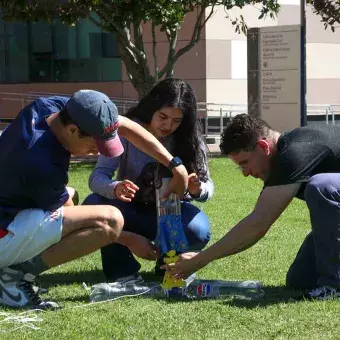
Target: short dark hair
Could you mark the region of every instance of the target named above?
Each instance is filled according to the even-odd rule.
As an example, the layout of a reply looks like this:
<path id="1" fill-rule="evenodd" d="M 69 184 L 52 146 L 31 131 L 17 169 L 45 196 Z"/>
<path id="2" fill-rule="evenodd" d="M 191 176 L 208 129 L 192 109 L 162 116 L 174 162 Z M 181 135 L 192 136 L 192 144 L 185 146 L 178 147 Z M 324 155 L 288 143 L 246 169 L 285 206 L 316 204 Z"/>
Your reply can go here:
<path id="1" fill-rule="evenodd" d="M 241 151 L 250 151 L 254 149 L 258 140 L 261 138 L 268 138 L 271 128 L 265 121 L 258 117 L 253 115 L 247 114 L 239 114 L 233 118 L 229 124 L 225 128 L 221 136 L 221 140 L 220 147 L 221 153 L 227 156 L 232 153 L 238 153 Z"/>
<path id="2" fill-rule="evenodd" d="M 80 128 L 76 122 L 72 119 L 67 110 L 66 107 L 63 107 L 61 111 L 59 112 L 59 116 L 61 123 L 65 126 L 72 124 L 76 125 L 79 129 L 79 136 L 82 138 L 86 137 L 90 137 L 90 135 L 88 134 Z"/>

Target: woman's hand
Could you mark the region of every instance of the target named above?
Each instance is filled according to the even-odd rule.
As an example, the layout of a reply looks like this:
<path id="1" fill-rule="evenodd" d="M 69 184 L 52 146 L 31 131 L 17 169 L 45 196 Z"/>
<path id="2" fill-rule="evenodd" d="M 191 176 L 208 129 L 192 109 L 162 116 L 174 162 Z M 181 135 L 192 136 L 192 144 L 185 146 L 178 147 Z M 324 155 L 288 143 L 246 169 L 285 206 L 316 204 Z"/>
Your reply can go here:
<path id="1" fill-rule="evenodd" d="M 201 186 L 201 182 L 198 177 L 196 173 L 192 173 L 188 175 L 189 182 L 188 180 L 188 188 L 190 195 L 195 196 L 199 196 L 202 190 Z"/>
<path id="2" fill-rule="evenodd" d="M 116 198 L 122 201 L 127 202 L 131 202 L 135 195 L 135 194 L 139 189 L 139 187 L 131 181 L 129 180 L 125 180 L 121 181 L 116 185 L 114 190 Z"/>
<path id="3" fill-rule="evenodd" d="M 183 197 L 186 190 L 188 186 L 188 174 L 186 168 L 182 165 L 180 165 L 172 169 L 173 176 L 170 181 L 168 186 L 163 196 L 163 198 L 167 198 L 170 194 L 170 193 L 174 193 L 178 195 L 179 197 Z"/>
<path id="4" fill-rule="evenodd" d="M 144 236 L 132 233 L 129 236 L 129 240 L 127 244 L 127 246 L 133 254 L 137 255 L 136 256 L 146 260 L 157 260 L 160 256 L 160 252 L 152 242 Z"/>

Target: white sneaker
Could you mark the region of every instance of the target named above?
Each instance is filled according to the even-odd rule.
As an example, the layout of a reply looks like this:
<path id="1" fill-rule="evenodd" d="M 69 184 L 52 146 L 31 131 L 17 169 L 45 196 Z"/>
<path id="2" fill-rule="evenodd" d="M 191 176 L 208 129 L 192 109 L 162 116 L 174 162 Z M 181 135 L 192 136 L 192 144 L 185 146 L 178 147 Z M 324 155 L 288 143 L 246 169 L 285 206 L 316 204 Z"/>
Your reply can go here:
<path id="1" fill-rule="evenodd" d="M 6 267 L 1 269 L 0 270 L 0 305 L 12 307 L 17 308 L 22 308 L 22 307 L 38 309 L 56 309 L 60 308 L 58 304 L 54 302 L 50 301 L 42 301 L 38 293 L 34 289 L 34 282 L 35 276 L 29 273 L 24 274 L 23 272 Z"/>

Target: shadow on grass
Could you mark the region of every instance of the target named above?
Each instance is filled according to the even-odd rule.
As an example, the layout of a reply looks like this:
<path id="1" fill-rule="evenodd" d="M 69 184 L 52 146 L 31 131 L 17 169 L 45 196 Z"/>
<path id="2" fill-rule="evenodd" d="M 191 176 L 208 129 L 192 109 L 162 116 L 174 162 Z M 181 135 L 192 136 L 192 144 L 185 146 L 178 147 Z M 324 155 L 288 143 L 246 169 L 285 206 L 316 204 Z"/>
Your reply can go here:
<path id="1" fill-rule="evenodd" d="M 87 285 L 91 285 L 106 281 L 104 274 L 101 270 L 89 270 L 91 271 L 72 272 L 50 273 L 45 273 L 39 276 L 39 280 L 42 286 L 47 288 L 52 287 L 56 285 L 70 285 L 75 283 L 82 284 L 84 281 Z"/>
<path id="2" fill-rule="evenodd" d="M 39 276 L 39 280 L 42 284 L 46 288 L 57 285 L 70 285 L 76 283 L 81 284 L 84 282 L 88 285 L 93 285 L 98 283 L 107 282 L 106 278 L 104 274 L 101 270 L 97 269 L 97 270 L 71 272 L 51 273 L 45 273 Z M 140 273 L 146 282 L 161 282 L 163 278 L 152 272 L 145 272 L 141 271 Z"/>
<path id="3" fill-rule="evenodd" d="M 224 304 L 231 306 L 242 308 L 250 309 L 255 308 L 264 308 L 268 306 L 283 303 L 288 303 L 292 304 L 300 302 L 302 294 L 306 292 L 295 290 L 289 289 L 284 286 L 267 286 L 263 288 L 265 294 L 262 298 L 250 300 L 238 298 L 235 298 L 228 301 L 224 301 Z"/>
<path id="4" fill-rule="evenodd" d="M 92 171 L 94 167 L 95 163 L 90 161 L 84 161 L 82 162 L 78 162 L 70 163 L 69 168 L 70 171 L 86 170 L 90 170 Z"/>
<path id="5" fill-rule="evenodd" d="M 252 298 L 254 299 L 233 296 L 229 295 L 229 296 L 213 298 L 199 299 L 193 299 L 177 297 L 167 298 L 165 297 L 160 299 L 166 299 L 168 303 L 191 303 L 194 301 L 218 301 L 219 304 L 238 308 L 243 309 L 265 308 L 269 306 L 278 304 L 282 303 L 289 304 L 293 304 L 301 302 L 301 298 L 302 292 L 290 290 L 283 286 L 279 286 L 275 287 L 264 287 L 265 295 L 260 298 Z"/>
<path id="6" fill-rule="evenodd" d="M 292 304 L 301 302 L 297 300 L 303 294 L 301 292 L 290 290 L 283 286 L 274 286 L 270 287 L 264 287 L 265 294 L 263 297 L 250 299 L 241 297 L 231 296 L 231 295 L 223 297 L 200 299 L 185 299 L 178 297 L 171 298 L 167 298 L 169 303 L 190 303 L 194 301 L 218 301 L 220 304 L 238 308 L 250 309 L 259 308 L 265 308 L 272 305 L 283 303 L 287 303 Z"/>

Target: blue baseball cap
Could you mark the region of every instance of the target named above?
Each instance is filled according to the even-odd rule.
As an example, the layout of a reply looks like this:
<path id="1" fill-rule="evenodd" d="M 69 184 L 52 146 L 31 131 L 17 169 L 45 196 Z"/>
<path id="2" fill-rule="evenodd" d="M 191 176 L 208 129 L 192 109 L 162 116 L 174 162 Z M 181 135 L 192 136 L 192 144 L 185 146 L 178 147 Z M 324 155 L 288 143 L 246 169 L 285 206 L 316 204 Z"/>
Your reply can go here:
<path id="1" fill-rule="evenodd" d="M 97 144 L 98 150 L 101 154 L 107 157 L 117 157 L 123 153 L 124 149 L 117 132 L 119 123 L 118 116 L 118 111 L 114 103 L 103 93 L 97 91 L 84 89 L 77 92 L 67 101 L 66 106 L 69 115 L 79 127 L 83 131 L 95 139 Z"/>

